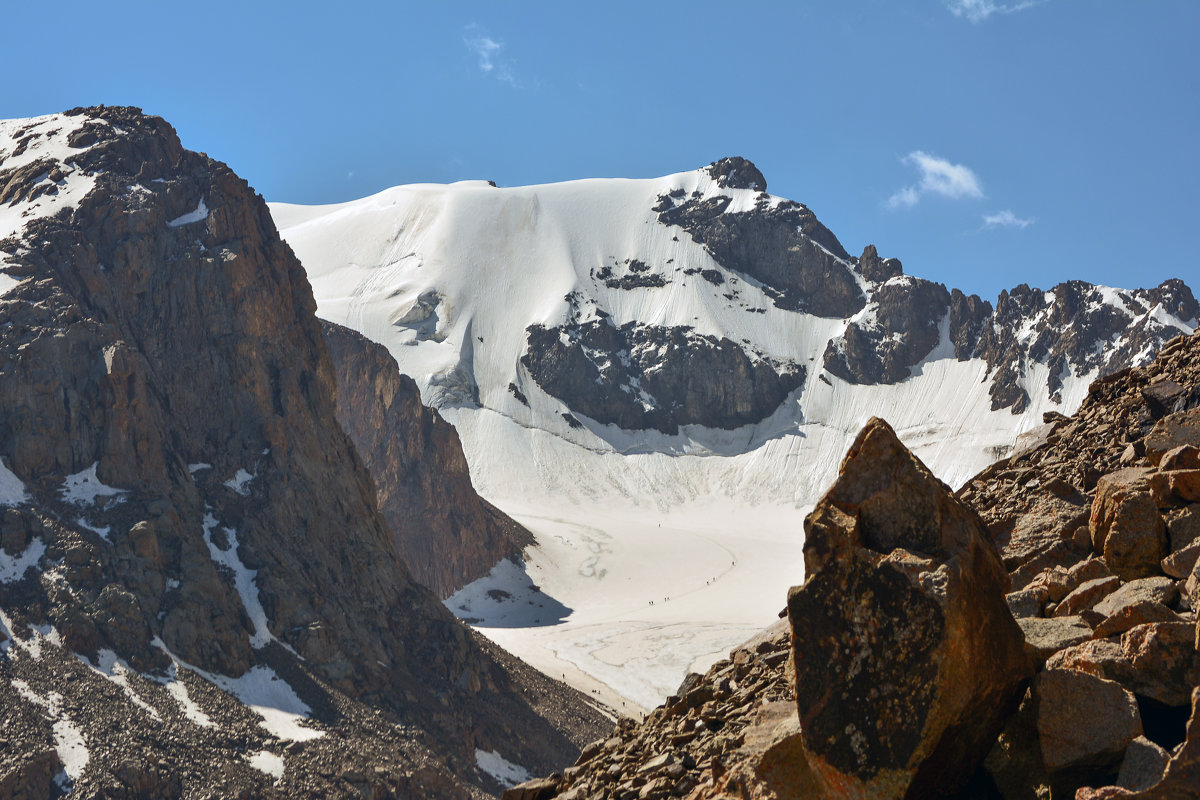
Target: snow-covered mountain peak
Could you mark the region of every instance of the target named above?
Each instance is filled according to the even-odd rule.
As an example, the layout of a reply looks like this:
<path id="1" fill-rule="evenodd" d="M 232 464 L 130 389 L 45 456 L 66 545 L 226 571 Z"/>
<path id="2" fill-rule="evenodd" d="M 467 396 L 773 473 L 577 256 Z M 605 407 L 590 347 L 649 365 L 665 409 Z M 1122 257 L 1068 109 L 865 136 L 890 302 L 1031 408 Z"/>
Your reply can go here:
<path id="1" fill-rule="evenodd" d="M 1042 426 L 1044 412 L 1073 412 L 1096 376 L 1147 360 L 1166 339 L 1195 328 L 1196 301 L 1181 281 L 1129 292 L 1067 283 L 1045 291 L 1018 287 L 992 302 L 912 275 L 868 245 L 854 258 L 806 205 L 768 194 L 760 172 L 744 159 L 724 159 L 701 169 L 650 179 L 597 179 L 501 189 L 480 183 L 396 187 L 359 201 L 326 207 L 270 206 L 277 224 L 307 270 L 322 315 L 386 346 L 423 394 L 459 432 L 477 490 L 532 531 L 539 543 L 524 554 L 532 582 L 571 613 L 558 623 L 515 630 L 502 613 L 488 634 L 542 668 L 621 688 L 622 696 L 648 702 L 673 690 L 683 673 L 757 630 L 800 574 L 803 510 L 831 483 L 847 446 L 868 418 L 881 416 L 946 483 L 960 484 Z M 499 578 L 472 594 L 528 592 Z M 485 607 L 455 612 L 491 624 Z"/>

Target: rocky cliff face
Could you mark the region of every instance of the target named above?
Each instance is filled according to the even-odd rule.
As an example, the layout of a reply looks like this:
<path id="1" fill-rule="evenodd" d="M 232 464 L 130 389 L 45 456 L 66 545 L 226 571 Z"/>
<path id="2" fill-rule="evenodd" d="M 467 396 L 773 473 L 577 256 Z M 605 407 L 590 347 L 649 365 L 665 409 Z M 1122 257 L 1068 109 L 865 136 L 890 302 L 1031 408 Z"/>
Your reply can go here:
<path id="1" fill-rule="evenodd" d="M 100 107 L 0 125 L 0 191 L 6 204 L 0 254 L 0 505 L 5 506 L 0 574 L 0 708 L 8 741 L 0 763 L 0 778 L 38 789 L 49 774 L 59 787 L 108 796 L 197 796 L 216 787 L 225 795 L 469 796 L 497 785 L 476 767 L 476 750 L 497 752 L 517 764 L 554 763 L 572 748 L 569 723 L 548 721 L 549 706 L 567 704 L 587 727 L 596 717 L 569 694 L 537 681 L 528 700 L 515 689 L 522 669 L 482 647 L 406 569 L 378 506 L 370 476 L 334 416 L 334 373 L 304 271 L 278 235 L 261 199 L 222 163 L 183 149 L 170 125 L 132 109 Z"/>
<path id="2" fill-rule="evenodd" d="M 421 404 L 419 391 L 412 379 L 402 374 L 386 349 L 355 332 L 333 323 L 320 323 L 332 357 L 337 385 L 337 418 L 350 437 L 374 481 L 380 509 L 395 535 L 398 553 L 417 581 L 445 598 L 464 585 L 487 574 L 499 560 L 518 555 L 534 540 L 529 532 L 475 492 L 456 431 L 435 412 Z"/>
<path id="3" fill-rule="evenodd" d="M 934 480 L 878 419 L 867 424 L 844 461 L 837 481 L 806 521 L 806 581 L 788 596 L 789 629 L 777 624 L 701 675 L 689 675 L 675 695 L 638 725 L 626 719 L 562 773 L 515 788 L 505 798 L 761 798 L 774 800 L 828 798 L 1140 798 L 1195 798 L 1200 772 L 1200 335 L 1172 339 L 1153 363 L 1095 381 L 1078 415 L 1050 418 L 1042 441 L 988 468 L 954 495 Z"/>

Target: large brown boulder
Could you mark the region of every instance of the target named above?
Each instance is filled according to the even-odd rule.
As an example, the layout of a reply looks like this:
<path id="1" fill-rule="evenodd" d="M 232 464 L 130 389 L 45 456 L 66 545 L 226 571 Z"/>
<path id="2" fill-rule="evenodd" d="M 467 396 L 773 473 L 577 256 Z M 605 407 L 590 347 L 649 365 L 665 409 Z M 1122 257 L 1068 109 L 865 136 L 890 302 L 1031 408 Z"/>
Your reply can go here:
<path id="1" fill-rule="evenodd" d="M 1089 524 L 1093 547 L 1098 554 L 1102 554 L 1109 568 L 1123 580 L 1127 581 L 1158 574 L 1161 560 L 1167 555 L 1167 532 L 1166 525 L 1151 494 L 1149 484 L 1150 470 L 1138 468 L 1128 468 L 1107 475 L 1100 479 L 1092 506 Z"/>
<path id="2" fill-rule="evenodd" d="M 1143 732 L 1139 710 L 1134 696 L 1117 683 L 1082 672 L 1066 669 L 1050 669 L 1040 673 L 1034 683 L 1033 694 L 1037 711 L 1037 725 L 1043 763 L 1050 774 L 1118 767 L 1127 746 Z"/>
<path id="3" fill-rule="evenodd" d="M 813 774 L 831 795 L 888 798 L 941 796 L 960 789 L 990 749 L 1007 716 L 1016 708 L 1032 668 L 1024 649 L 1024 637 L 1004 603 L 1008 576 L 976 513 L 961 502 L 902 444 L 885 421 L 873 418 L 861 431 L 842 464 L 839 477 L 806 520 L 805 584 L 790 591 L 788 603 L 796 668 L 796 697 L 806 754 Z"/>

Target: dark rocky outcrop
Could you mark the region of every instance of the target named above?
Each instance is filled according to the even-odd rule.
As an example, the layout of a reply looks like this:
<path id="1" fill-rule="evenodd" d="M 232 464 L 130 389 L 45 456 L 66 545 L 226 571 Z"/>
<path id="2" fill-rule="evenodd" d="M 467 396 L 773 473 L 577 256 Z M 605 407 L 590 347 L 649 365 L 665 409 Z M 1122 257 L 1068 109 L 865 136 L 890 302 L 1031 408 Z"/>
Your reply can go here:
<path id="1" fill-rule="evenodd" d="M 487 574 L 498 561 L 518 554 L 534 540 L 529 532 L 475 492 L 456 430 L 433 410 L 422 405 L 416 382 L 401 373 L 387 349 L 342 326 L 322 320 L 321 327 L 333 361 L 337 390 L 337 416 L 374 479 L 379 507 L 395 535 L 397 550 L 416 580 L 445 598 L 466 584 Z"/>
<path id="2" fill-rule="evenodd" d="M 931 353 L 940 341 L 939 324 L 945 316 L 951 297 L 943 285 L 906 276 L 886 280 L 872 294 L 864 317 L 849 322 L 843 335 L 830 341 L 822 358 L 826 371 L 849 382 L 859 384 L 897 383 L 910 375 L 911 368 Z"/>
<path id="3" fill-rule="evenodd" d="M 67 773 L 80 796 L 132 797 L 223 796 L 480 796 L 497 786 L 475 768 L 475 749 L 497 750 L 516 763 L 550 766 L 568 757 L 600 717 L 577 697 L 503 656 L 454 620 L 431 592 L 412 579 L 378 506 L 371 478 L 335 416 L 333 369 L 304 270 L 278 236 L 262 200 L 225 165 L 182 148 L 170 125 L 131 108 L 80 108 L 42 124 L 76 128 L 74 153 L 61 163 L 65 181 L 95 181 L 74 207 L 29 221 L 18 240 L 5 241 L 10 275 L 26 279 L 0 298 L 0 456 L 28 494 L 5 499 L 3 546 L 27 559 L 25 571 L 0 583 L 6 643 L 0 646 L 0 734 L 6 738 L 0 776 L 12 775 L 9 753 L 37 754 L 70 724 L 90 749 L 85 769 Z M 274 673 L 273 697 L 292 696 L 309 708 L 316 738 L 289 742 L 268 731 L 232 687 Z M 263 750 L 287 765 L 278 781 L 246 761 Z M 213 724 L 201 725 L 166 685 L 180 682 Z"/>
<path id="4" fill-rule="evenodd" d="M 707 251 L 723 267 L 760 281 L 777 307 L 828 317 L 847 317 L 861 309 L 866 301 L 851 270 L 853 260 L 834 236 L 806 206 L 790 201 L 774 203 L 764 192 L 753 211 L 726 213 L 732 199 L 724 195 L 684 198 L 682 191 L 679 196 L 663 195 L 654 209 L 663 224 L 680 227 Z"/>
<path id="5" fill-rule="evenodd" d="M 765 193 L 767 189 L 766 179 L 754 164 L 743 157 L 737 156 L 724 158 L 710 164 L 707 170 L 721 188 L 746 189 Z"/>
<path id="6" fill-rule="evenodd" d="M 626 429 L 655 429 L 670 434 L 677 434 L 679 426 L 693 424 L 728 430 L 761 421 L 775 411 L 791 391 L 803 384 L 805 369 L 793 363 L 778 364 L 725 338 L 702 335 L 687 327 L 661 327 L 631 323 L 618 327 L 607 316 L 551 328 L 535 325 L 527 329 L 528 349 L 520 361 L 542 390 L 566 403 L 570 408 L 603 424 L 615 424 Z"/>
<path id="7" fill-rule="evenodd" d="M 1029 397 L 1018 381 L 1023 368 L 1034 361 L 1048 366 L 1048 390 L 1053 398 L 1062 390 L 1061 376 L 1068 368 L 1081 375 L 1096 369 L 1104 376 L 1133 365 L 1136 358 L 1154 350 L 1178 331 L 1145 312 L 1156 306 L 1184 322 L 1196 319 L 1200 308 L 1187 285 L 1173 278 L 1154 288 L 1129 291 L 1122 302 L 1128 313 L 1108 300 L 1107 289 L 1080 281 L 1067 281 L 1045 292 L 1023 285 L 1000 294 L 990 326 L 985 326 L 974 353 L 985 360 L 993 374 L 991 392 L 994 409 L 1009 407 L 1018 412 L 1026 407 Z M 1121 337 L 1121 347 L 1109 347 L 1109 343 Z"/>
<path id="8" fill-rule="evenodd" d="M 891 278 L 903 275 L 903 269 L 900 260 L 896 258 L 880 258 L 874 244 L 866 246 L 858 261 L 858 269 L 860 273 L 866 280 L 876 283 L 883 283 Z"/>

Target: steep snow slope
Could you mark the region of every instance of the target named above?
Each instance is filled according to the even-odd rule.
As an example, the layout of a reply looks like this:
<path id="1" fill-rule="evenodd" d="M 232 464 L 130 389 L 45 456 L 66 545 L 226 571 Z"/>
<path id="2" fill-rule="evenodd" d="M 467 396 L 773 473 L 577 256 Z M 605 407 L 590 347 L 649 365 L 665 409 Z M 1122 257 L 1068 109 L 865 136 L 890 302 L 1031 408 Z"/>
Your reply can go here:
<path id="1" fill-rule="evenodd" d="M 384 344 L 461 436 L 477 490 L 534 532 L 540 543 L 526 552 L 529 575 L 545 594 L 532 593 L 506 568 L 447 602 L 460 616 L 475 620 L 486 634 L 550 673 L 566 673 L 578 685 L 649 706 L 671 691 L 687 669 L 697 669 L 764 625 L 782 605 L 786 588 L 801 579 L 802 514 L 834 476 L 844 450 L 868 417 L 885 416 L 912 449 L 946 481 L 957 486 L 1042 423 L 1043 411 L 1073 411 L 1100 369 L 1081 359 L 1054 364 L 1057 392 L 1047 388 L 1052 365 L 1036 346 L 1055 310 L 1050 292 L 1003 354 L 1015 386 L 1029 395 L 1024 407 L 996 407 L 992 378 L 1003 371 L 962 346 L 951 306 L 923 310 L 934 333 L 930 348 L 892 384 L 851 383 L 824 369 L 832 353 L 853 353 L 852 326 L 890 345 L 908 335 L 886 330 L 887 298 L 924 282 L 852 257 L 802 206 L 729 181 L 718 165 L 652 180 L 595 180 L 501 189 L 482 182 L 396 187 L 356 202 L 318 207 L 272 204 L 272 216 L 308 271 L 322 316 Z M 595 390 L 648 409 L 680 408 L 688 398 L 656 396 L 645 388 L 657 369 L 685 357 L 701 373 L 721 341 L 741 349 L 751 360 L 804 377 L 779 405 L 752 423 L 728 430 L 696 424 L 625 429 L 581 413 L 588 390 L 549 393 L 531 368 L 532 325 L 558 332 L 542 362 L 583 354 L 559 374 L 595 368 Z M 731 267 L 738 237 L 714 244 L 715 235 L 748 221 L 790 238 L 782 259 L 805 247 L 823 261 L 824 274 L 843 273 L 841 302 L 858 311 L 843 318 L 806 313 L 815 297 L 786 292 L 750 274 L 744 260 Z M 1122 314 L 1121 343 L 1150 322 L 1180 333 L 1196 325 L 1123 290 L 1087 289 Z M 663 222 L 716 208 L 702 229 Z M 987 317 L 998 337 L 1003 326 Z"/>

